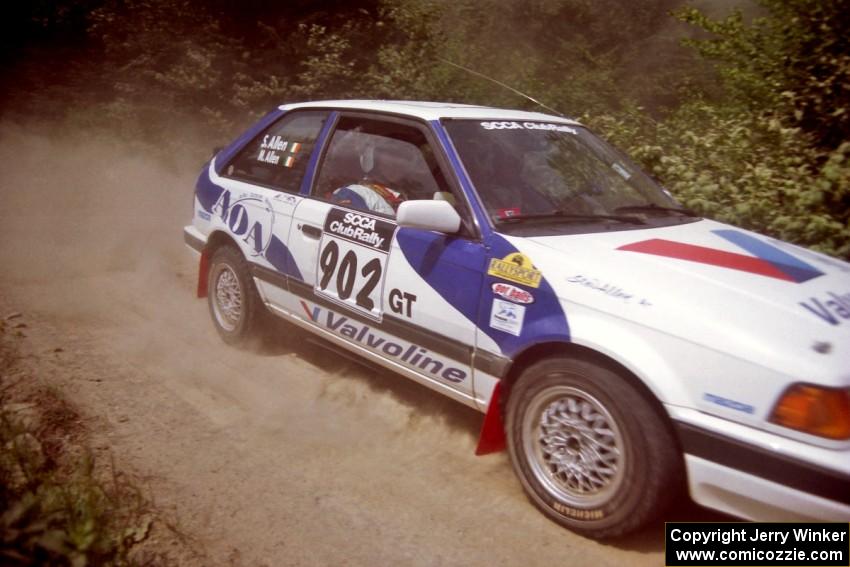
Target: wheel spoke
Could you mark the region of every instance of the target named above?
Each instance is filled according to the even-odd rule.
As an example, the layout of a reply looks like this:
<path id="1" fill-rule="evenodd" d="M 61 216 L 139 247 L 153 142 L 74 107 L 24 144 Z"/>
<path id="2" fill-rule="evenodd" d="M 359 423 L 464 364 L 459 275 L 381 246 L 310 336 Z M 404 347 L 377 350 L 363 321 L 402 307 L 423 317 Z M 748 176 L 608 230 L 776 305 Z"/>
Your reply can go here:
<path id="1" fill-rule="evenodd" d="M 571 505 L 583 507 L 604 501 L 622 483 L 623 469 L 622 440 L 616 423 L 604 405 L 591 395 L 575 388 L 564 386 L 541 392 L 530 405 L 534 408 L 526 420 L 526 428 L 529 434 L 525 443 L 525 449 L 535 475 L 560 500 Z"/>
<path id="2" fill-rule="evenodd" d="M 214 280 L 215 285 L 214 294 L 214 312 L 219 323 L 226 331 L 231 331 L 236 328 L 242 315 L 242 292 L 239 280 L 232 268 L 225 264 L 216 267 L 217 273 Z"/>

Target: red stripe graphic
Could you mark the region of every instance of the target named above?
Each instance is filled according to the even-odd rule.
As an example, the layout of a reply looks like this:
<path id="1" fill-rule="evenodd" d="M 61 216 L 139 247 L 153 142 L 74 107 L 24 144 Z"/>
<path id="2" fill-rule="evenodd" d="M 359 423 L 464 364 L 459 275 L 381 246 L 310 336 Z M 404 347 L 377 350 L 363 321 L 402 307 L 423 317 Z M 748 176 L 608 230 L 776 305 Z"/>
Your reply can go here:
<path id="1" fill-rule="evenodd" d="M 761 275 L 787 281 L 795 281 L 793 278 L 778 269 L 772 264 L 759 258 L 700 246 L 687 244 L 661 239 L 652 239 L 622 246 L 617 249 L 655 255 L 712 265 Z"/>
<path id="2" fill-rule="evenodd" d="M 302 300 L 300 302 L 304 310 L 308 317 L 311 321 L 315 321 L 311 312 L 307 304 L 307 303 Z"/>

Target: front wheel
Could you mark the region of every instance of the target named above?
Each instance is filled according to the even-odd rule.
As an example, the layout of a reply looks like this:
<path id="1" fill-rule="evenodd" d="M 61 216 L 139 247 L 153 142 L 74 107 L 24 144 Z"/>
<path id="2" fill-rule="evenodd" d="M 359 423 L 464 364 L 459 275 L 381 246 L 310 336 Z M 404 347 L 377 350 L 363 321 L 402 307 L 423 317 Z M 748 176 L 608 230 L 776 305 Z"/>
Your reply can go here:
<path id="1" fill-rule="evenodd" d="M 620 536 L 640 528 L 663 511 L 680 486 L 681 458 L 669 428 L 644 396 L 615 371 L 588 361 L 565 357 L 551 357 L 527 368 L 512 388 L 507 407 L 507 428 L 508 446 L 514 469 L 531 501 L 552 519 L 576 532 L 595 538 Z"/>
<path id="2" fill-rule="evenodd" d="M 245 346 L 261 337 L 262 320 L 265 310 L 249 272 L 248 265 L 241 253 L 233 247 L 227 246 L 217 249 L 212 256 L 208 276 L 208 304 L 210 313 L 217 331 L 227 344 Z"/>

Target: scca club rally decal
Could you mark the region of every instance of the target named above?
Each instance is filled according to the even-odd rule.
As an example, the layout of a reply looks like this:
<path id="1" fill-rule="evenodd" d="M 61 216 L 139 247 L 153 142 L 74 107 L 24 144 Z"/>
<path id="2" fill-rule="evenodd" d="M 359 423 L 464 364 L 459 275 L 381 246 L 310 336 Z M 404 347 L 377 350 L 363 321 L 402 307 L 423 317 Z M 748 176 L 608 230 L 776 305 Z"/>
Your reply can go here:
<path id="1" fill-rule="evenodd" d="M 383 292 L 388 255 L 396 224 L 371 215 L 333 207 L 327 214 L 321 239 L 316 274 L 315 293 L 378 321 L 382 319 Z"/>
<path id="2" fill-rule="evenodd" d="M 349 240 L 357 244 L 366 245 L 385 252 L 389 251 L 393 233 L 396 225 L 379 218 L 335 208 L 330 210 L 326 218 L 324 230 L 331 235 Z"/>

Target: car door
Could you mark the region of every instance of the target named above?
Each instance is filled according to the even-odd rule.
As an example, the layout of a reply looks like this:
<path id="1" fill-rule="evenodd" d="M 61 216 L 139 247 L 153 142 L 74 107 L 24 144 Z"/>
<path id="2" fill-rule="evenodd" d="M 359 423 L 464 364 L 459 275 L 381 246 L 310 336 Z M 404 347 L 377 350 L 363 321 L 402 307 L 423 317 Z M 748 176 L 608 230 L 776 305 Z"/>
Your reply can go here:
<path id="1" fill-rule="evenodd" d="M 316 141 L 329 115 L 327 110 L 295 110 L 287 113 L 246 144 L 221 171 L 220 185 L 224 188 L 212 211 L 223 220 L 228 231 L 235 237 L 247 259 L 252 262 L 258 288 L 265 300 L 273 305 L 278 305 L 285 301 L 286 279 L 299 274 L 286 245 L 294 209 L 303 198 L 300 192 Z"/>
<path id="2" fill-rule="evenodd" d="M 444 199 L 454 202 L 462 216 L 469 217 L 456 190 L 448 183 L 432 137 L 425 125 L 400 119 L 359 114 L 343 114 L 335 126 L 310 195 L 296 206 L 288 244 L 303 279 L 289 288 L 297 292 L 299 305 L 290 306 L 305 320 L 418 375 L 425 380 L 456 393 L 460 400 L 474 406 L 471 362 L 475 344 L 475 324 L 485 264 L 483 245 L 473 237 L 397 227 L 394 211 L 402 201 L 416 199 Z"/>

